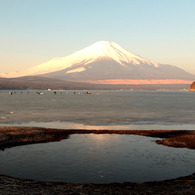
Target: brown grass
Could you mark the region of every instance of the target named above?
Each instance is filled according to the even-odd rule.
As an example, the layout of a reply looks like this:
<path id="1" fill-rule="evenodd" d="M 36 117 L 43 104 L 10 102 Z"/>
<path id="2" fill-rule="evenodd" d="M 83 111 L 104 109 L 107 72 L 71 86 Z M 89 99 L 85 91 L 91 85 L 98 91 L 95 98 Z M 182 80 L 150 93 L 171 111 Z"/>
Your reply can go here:
<path id="1" fill-rule="evenodd" d="M 53 141 L 59 141 L 63 139 L 67 139 L 71 134 L 87 134 L 91 133 L 96 134 L 130 134 L 146 136 L 161 138 L 165 139 L 155 141 L 158 144 L 162 144 L 167 146 L 178 147 L 184 147 L 192 149 L 195 149 L 195 131 L 177 130 L 87 130 L 83 129 L 79 130 L 73 129 L 54 129 L 34 127 L 0 127 L 0 148 L 3 149 L 9 147 L 27 144 L 37 143 L 41 143 Z"/>

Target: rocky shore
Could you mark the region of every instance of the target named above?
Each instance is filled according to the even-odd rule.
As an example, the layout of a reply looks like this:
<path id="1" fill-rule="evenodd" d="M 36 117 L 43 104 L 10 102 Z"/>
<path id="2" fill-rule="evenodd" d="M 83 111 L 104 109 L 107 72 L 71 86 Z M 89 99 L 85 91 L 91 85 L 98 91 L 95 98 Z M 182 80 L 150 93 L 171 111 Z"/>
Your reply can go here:
<path id="1" fill-rule="evenodd" d="M 122 183 L 100 184 L 73 184 L 50 182 L 42 182 L 24 179 L 15 178 L 4 175 L 0 175 L 0 194 L 18 194 L 22 195 L 41 194 L 47 195 L 54 194 L 84 194 L 129 194 L 180 194 L 193 195 L 195 191 L 195 173 L 192 175 L 164 181 L 159 181 L 140 183 L 132 183 L 128 182 Z M 72 134 L 85 134 L 89 133 L 100 134 L 131 134 L 161 138 L 161 139 L 156 141 L 157 144 L 162 144 L 167 146 L 176 147 L 185 147 L 191 149 L 195 149 L 195 131 L 175 130 L 75 130 L 55 129 L 51 129 L 35 127 L 0 127 L 0 149 L 3 150 L 7 148 L 21 145 L 37 143 L 41 143 L 55 141 L 59 141 L 62 139 L 66 139 Z"/>
<path id="2" fill-rule="evenodd" d="M 42 143 L 54 141 L 59 141 L 63 139 L 67 139 L 71 134 L 91 134 L 89 133 L 98 134 L 130 134 L 153 137 L 162 138 L 161 140 L 157 140 L 156 143 L 174 147 L 185 147 L 191 149 L 195 149 L 195 130 L 191 131 L 183 130 L 100 130 L 68 129 L 55 129 L 35 127 L 14 127 L 0 127 L 0 149 L 22 145 L 37 143 Z"/>
<path id="3" fill-rule="evenodd" d="M 105 195 L 125 195 L 123 194 L 130 195 L 128 194 L 135 195 L 150 195 L 148 194 L 155 195 L 178 195 L 194 195 L 195 189 L 195 174 L 192 175 L 171 180 L 161 181 L 156 182 L 134 183 L 126 182 L 128 183 L 122 183 L 100 184 L 73 184 L 50 182 L 42 182 L 30 180 L 15 178 L 3 175 L 0 175 L 0 194 L 5 195 L 9 194 L 10 195 L 33 195 L 37 194 L 42 195 L 55 195 L 53 194 L 62 195 Z"/>

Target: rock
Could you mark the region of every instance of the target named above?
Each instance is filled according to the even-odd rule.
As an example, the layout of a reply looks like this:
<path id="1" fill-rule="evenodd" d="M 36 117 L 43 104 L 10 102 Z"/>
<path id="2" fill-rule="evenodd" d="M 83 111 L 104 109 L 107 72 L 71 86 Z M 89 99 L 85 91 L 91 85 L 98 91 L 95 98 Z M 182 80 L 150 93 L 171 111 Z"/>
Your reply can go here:
<path id="1" fill-rule="evenodd" d="M 191 85 L 190 87 L 191 91 L 195 91 L 195 80 Z"/>

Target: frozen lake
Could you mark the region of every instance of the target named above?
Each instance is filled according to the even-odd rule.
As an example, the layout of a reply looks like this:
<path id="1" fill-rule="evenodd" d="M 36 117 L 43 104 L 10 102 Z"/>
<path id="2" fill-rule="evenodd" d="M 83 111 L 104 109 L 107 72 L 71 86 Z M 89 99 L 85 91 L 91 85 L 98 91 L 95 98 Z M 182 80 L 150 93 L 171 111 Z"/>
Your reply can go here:
<path id="1" fill-rule="evenodd" d="M 183 91 L 109 91 L 90 91 L 91 95 L 85 95 L 86 91 L 58 91 L 55 96 L 52 91 L 38 91 L 44 93 L 41 95 L 37 94 L 36 91 L 16 91 L 16 94 L 10 95 L 8 91 L 0 91 L 0 125 L 12 125 L 35 126 L 71 129 L 154 129 L 174 129 L 195 130 L 195 92 Z"/>

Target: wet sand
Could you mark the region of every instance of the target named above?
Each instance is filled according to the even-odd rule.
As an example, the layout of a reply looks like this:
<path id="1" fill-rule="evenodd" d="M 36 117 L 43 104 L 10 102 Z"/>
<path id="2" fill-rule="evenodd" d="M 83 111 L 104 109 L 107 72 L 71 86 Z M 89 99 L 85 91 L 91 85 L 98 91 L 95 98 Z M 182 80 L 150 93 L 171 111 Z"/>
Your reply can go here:
<path id="1" fill-rule="evenodd" d="M 15 178 L 4 175 L 0 175 L 0 194 L 49 194 L 118 194 L 183 194 L 190 195 L 195 194 L 195 173 L 189 176 L 164 181 L 139 183 L 133 183 L 127 182 L 123 183 L 101 184 L 73 184 L 50 182 L 43 182 L 35 181 L 24 179 Z M 74 134 L 85 134 L 89 133 L 100 134 L 132 134 L 136 135 L 156 137 L 161 139 L 156 141 L 157 144 L 162 144 L 167 146 L 176 147 L 185 147 L 191 149 L 195 149 L 195 131 L 175 130 L 75 130 L 53 129 L 34 127 L 0 127 L 0 149 L 3 150 L 7 148 L 22 145 L 37 143 L 41 143 L 55 141 L 59 141 L 63 139 L 68 139 L 69 135 Z"/>

